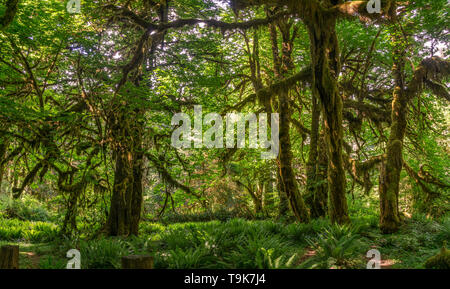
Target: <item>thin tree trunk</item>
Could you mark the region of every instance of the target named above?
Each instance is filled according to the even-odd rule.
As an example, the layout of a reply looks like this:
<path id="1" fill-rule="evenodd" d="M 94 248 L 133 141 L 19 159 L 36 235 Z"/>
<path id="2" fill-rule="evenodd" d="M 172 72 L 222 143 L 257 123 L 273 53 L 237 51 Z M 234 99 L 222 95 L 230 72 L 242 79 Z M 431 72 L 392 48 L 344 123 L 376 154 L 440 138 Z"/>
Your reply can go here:
<path id="1" fill-rule="evenodd" d="M 135 152 L 135 160 L 133 168 L 133 194 L 131 210 L 131 218 L 132 216 L 131 224 L 130 233 L 137 236 L 139 232 L 139 224 L 141 219 L 141 215 L 143 203 L 143 154 L 140 152 Z"/>
<path id="2" fill-rule="evenodd" d="M 77 229 L 76 222 L 76 217 L 78 201 L 80 194 L 81 196 L 81 191 L 82 187 L 80 185 L 79 187 L 72 191 L 70 191 L 70 195 L 69 200 L 67 207 L 67 211 L 64 219 L 62 229 L 61 231 L 66 234 L 70 232 L 70 230 Z"/>
<path id="3" fill-rule="evenodd" d="M 278 185 L 280 197 L 280 216 L 284 215 L 282 211 L 286 210 L 286 198 L 290 205 L 292 211 L 297 220 L 301 222 L 309 222 L 309 213 L 299 189 L 292 165 L 293 158 L 290 135 L 291 115 L 292 115 L 289 92 L 288 90 L 278 92 L 280 123 L 280 150 L 278 158 Z M 276 27 L 270 24 L 269 29 L 271 40 L 275 76 L 279 79 L 283 79 L 295 67 L 292 60 L 293 42 L 296 36 L 296 28 L 291 36 L 292 22 L 286 19 L 278 23 L 278 27 L 281 33 L 282 39 L 282 47 L 281 56 L 278 47 L 278 37 Z"/>
<path id="4" fill-rule="evenodd" d="M 278 206 L 278 218 L 280 218 L 284 216 L 287 216 L 289 209 L 289 204 L 288 199 L 285 192 L 282 188 L 281 186 L 282 182 L 282 178 L 280 174 L 280 172 L 278 169 L 277 174 L 277 186 L 279 203 Z"/>
<path id="5" fill-rule="evenodd" d="M 316 185 L 314 202 L 315 206 L 316 214 L 317 216 L 322 217 L 326 216 L 328 209 L 328 185 L 327 181 L 328 165 L 328 159 L 326 151 L 326 143 L 324 134 L 322 133 L 319 139 L 319 155 L 316 176 Z"/>
<path id="6" fill-rule="evenodd" d="M 271 170 L 268 174 L 268 180 L 267 178 L 264 182 L 263 199 L 263 207 L 267 214 L 267 210 L 274 207 L 274 187 L 275 183 L 273 177 L 273 173 Z"/>
<path id="7" fill-rule="evenodd" d="M 0 144 L 0 195 L 2 192 L 2 184 L 4 172 L 5 164 L 2 164 L 2 163 L 6 156 L 7 146 L 7 141 L 3 139 L 0 139 L 1 143 Z"/>
<path id="8" fill-rule="evenodd" d="M 315 218 L 325 217 L 327 215 L 328 205 L 328 192 L 327 177 L 328 161 L 326 149 L 325 138 L 323 134 L 320 137 L 316 135 L 315 146 L 315 157 L 310 154 L 307 167 L 307 198 L 306 198 L 312 217 Z"/>
<path id="9" fill-rule="evenodd" d="M 306 171 L 307 179 L 305 200 L 310 209 L 311 215 L 314 218 L 325 217 L 327 212 L 327 207 L 328 189 L 324 190 L 324 186 L 326 186 L 326 176 L 328 161 L 326 155 L 326 146 L 323 145 L 325 141 L 323 137 L 319 140 L 320 114 L 320 108 L 317 97 L 313 95 L 312 100 L 312 121 L 310 139 L 310 148 Z M 325 168 L 323 166 L 325 161 Z"/>
<path id="10" fill-rule="evenodd" d="M 255 214 L 257 215 L 262 213 L 263 211 L 262 199 L 258 198 L 256 195 L 252 194 L 253 201 L 255 206 Z"/>
<path id="11" fill-rule="evenodd" d="M 292 167 L 292 158 L 293 158 L 291 145 L 290 132 L 290 127 L 291 113 L 289 101 L 289 95 L 287 91 L 279 93 L 280 107 L 280 142 L 279 165 L 281 180 L 281 191 L 285 193 L 287 197 L 295 217 L 301 222 L 309 222 L 309 213 L 299 190 L 294 171 Z"/>

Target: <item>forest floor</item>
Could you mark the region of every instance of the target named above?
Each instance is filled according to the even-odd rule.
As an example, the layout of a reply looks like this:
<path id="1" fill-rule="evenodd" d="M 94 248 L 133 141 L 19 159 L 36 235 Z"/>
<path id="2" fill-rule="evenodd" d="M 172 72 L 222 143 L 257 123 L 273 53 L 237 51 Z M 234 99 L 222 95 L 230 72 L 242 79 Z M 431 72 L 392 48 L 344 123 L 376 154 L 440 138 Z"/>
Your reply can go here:
<path id="1" fill-rule="evenodd" d="M 232 219 L 225 221 L 166 223 L 142 222 L 139 237 L 119 238 L 62 238 L 56 234 L 55 225 L 51 223 L 0 219 L 0 244 L 18 244 L 20 248 L 20 267 L 34 269 L 65 268 L 67 263 L 66 252 L 73 248 L 80 250 L 82 268 L 120 268 L 120 256 L 132 254 L 153 254 L 155 259 L 155 268 L 175 268 L 184 269 L 207 268 L 222 268 L 226 269 L 243 268 L 253 269 L 264 268 L 366 268 L 370 258 L 366 257 L 368 250 L 375 249 L 381 253 L 381 269 L 414 268 L 423 268 L 425 261 L 430 257 L 438 253 L 444 241 L 450 239 L 450 218 L 444 218 L 438 221 L 419 216 L 406 220 L 401 230 L 397 234 L 383 235 L 379 230 L 377 220 L 373 218 L 361 218 L 352 220 L 352 226 L 331 226 L 327 220 L 319 219 L 307 224 L 285 223 L 272 220 L 251 221 L 242 219 Z"/>

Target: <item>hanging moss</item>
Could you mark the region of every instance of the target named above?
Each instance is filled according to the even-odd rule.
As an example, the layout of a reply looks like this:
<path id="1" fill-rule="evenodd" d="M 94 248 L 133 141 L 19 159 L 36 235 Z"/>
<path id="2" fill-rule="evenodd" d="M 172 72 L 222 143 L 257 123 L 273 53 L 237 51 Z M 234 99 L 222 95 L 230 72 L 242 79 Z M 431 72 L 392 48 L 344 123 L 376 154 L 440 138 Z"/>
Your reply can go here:
<path id="1" fill-rule="evenodd" d="M 343 147 L 343 128 L 342 124 L 343 114 L 343 102 L 339 92 L 337 78 L 340 72 L 339 47 L 337 39 L 336 26 L 337 17 L 329 14 L 323 7 L 315 2 L 310 2 L 309 5 L 298 7 L 299 14 L 303 15 L 304 20 L 309 32 L 311 43 L 311 53 L 313 77 L 312 84 L 313 93 L 319 97 L 324 118 L 325 136 L 328 160 L 328 196 L 329 200 L 328 204 L 330 220 L 334 223 L 338 223 L 342 224 L 350 221 L 348 214 L 348 209 L 346 197 L 346 182 L 343 158 L 342 159 Z"/>

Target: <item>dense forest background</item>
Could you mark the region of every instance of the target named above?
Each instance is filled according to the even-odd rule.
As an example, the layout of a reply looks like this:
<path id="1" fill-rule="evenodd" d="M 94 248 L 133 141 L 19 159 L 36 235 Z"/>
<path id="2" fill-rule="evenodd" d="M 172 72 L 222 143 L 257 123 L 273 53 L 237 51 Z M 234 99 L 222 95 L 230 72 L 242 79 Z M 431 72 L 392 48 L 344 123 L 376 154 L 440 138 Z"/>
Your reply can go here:
<path id="1" fill-rule="evenodd" d="M 67 8 L 68 0 L 0 0 L 0 244 L 19 244 L 21 268 L 65 268 L 67 249 L 80 249 L 82 268 L 120 268 L 120 257 L 131 254 L 153 254 L 156 268 L 366 268 L 366 252 L 374 247 L 381 252 L 383 268 L 450 268 L 445 242 L 450 239 L 449 110 L 449 6 L 446 0 L 382 1 L 380 13 L 368 10 L 368 1 L 314 0 L 190 0 L 82 1 L 79 13 Z M 230 112 L 279 114 L 279 155 L 273 159 L 260 158 L 264 149 L 245 148 L 175 148 L 170 139 L 176 127 L 171 118 L 181 111 L 194 118 L 194 106 L 202 106 L 203 114 L 214 113 L 224 116 Z M 269 117 L 265 125 L 269 128 L 276 124 Z M 204 123 L 203 132 L 211 127 Z"/>

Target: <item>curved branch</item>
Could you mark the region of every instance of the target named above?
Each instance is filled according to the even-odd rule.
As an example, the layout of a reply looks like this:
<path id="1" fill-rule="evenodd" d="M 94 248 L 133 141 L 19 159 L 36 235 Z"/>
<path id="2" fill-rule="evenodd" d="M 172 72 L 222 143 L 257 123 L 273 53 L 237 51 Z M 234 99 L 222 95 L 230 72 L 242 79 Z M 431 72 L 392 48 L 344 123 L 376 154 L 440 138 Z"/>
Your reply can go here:
<path id="1" fill-rule="evenodd" d="M 306 81 L 310 81 L 312 76 L 312 72 L 310 65 L 299 72 L 290 77 L 273 84 L 271 86 L 260 89 L 255 93 L 250 95 L 240 102 L 234 106 L 228 108 L 224 111 L 239 110 L 245 106 L 246 104 L 254 102 L 258 99 L 264 99 L 283 90 L 288 90 L 299 82 Z"/>
<path id="2" fill-rule="evenodd" d="M 201 196 L 197 194 L 189 187 L 181 183 L 174 179 L 164 166 L 157 160 L 158 159 L 149 153 L 147 153 L 145 154 L 148 159 L 155 167 L 158 172 L 165 181 L 171 185 L 177 188 L 181 189 L 187 193 L 196 197 L 200 200 Z"/>
<path id="3" fill-rule="evenodd" d="M 172 21 L 172 22 L 157 24 L 147 21 L 130 10 L 126 8 L 119 7 L 112 5 L 108 5 L 104 8 L 117 12 L 119 16 L 125 17 L 131 20 L 133 23 L 150 32 L 157 31 L 164 31 L 168 29 L 173 29 L 182 28 L 186 26 L 194 26 L 202 23 L 211 28 L 218 28 L 224 31 L 239 29 L 248 29 L 255 28 L 266 25 L 275 21 L 282 17 L 290 15 L 291 13 L 285 11 L 281 11 L 264 19 L 255 19 L 243 22 L 230 23 L 212 19 L 180 19 Z"/>

